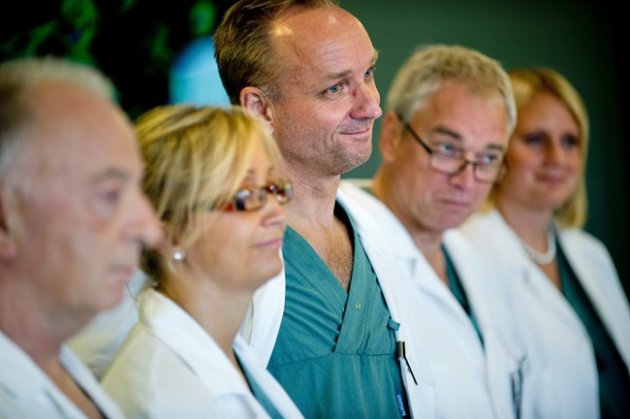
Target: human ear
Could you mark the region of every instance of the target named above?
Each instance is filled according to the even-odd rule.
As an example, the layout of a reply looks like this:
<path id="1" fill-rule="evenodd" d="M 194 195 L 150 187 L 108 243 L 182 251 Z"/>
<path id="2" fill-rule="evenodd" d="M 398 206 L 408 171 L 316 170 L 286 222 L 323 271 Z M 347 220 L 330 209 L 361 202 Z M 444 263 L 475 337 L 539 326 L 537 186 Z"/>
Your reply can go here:
<path id="1" fill-rule="evenodd" d="M 396 114 L 390 111 L 384 117 L 381 123 L 381 127 L 379 139 L 379 148 L 383 161 L 387 162 L 391 162 L 396 159 L 397 151 L 400 142 L 402 131 L 402 124 Z"/>
<path id="2" fill-rule="evenodd" d="M 267 126 L 273 133 L 273 111 L 269 100 L 262 90 L 259 88 L 251 86 L 247 86 L 241 90 L 239 97 L 241 104 L 249 114 L 257 118 L 267 125 Z"/>
<path id="3" fill-rule="evenodd" d="M 16 255 L 16 247 L 10 233 L 7 211 L 6 200 L 1 188 L 0 190 L 0 266 L 4 262 L 14 259 Z"/>

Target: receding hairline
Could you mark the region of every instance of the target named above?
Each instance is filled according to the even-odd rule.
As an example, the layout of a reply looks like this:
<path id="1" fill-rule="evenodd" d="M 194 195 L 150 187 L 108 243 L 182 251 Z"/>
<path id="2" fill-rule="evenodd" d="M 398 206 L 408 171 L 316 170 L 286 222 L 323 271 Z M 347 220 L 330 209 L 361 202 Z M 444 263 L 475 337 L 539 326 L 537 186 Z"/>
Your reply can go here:
<path id="1" fill-rule="evenodd" d="M 44 57 L 21 57 L 0 64 L 0 141 L 0 172 L 6 171 L 20 143 L 17 138 L 23 135 L 31 126 L 31 122 L 39 116 L 37 102 L 33 98 L 32 93 L 41 86 L 49 84 L 62 84 L 85 90 L 111 103 L 115 103 L 113 83 L 96 68 L 54 56 Z"/>
<path id="2" fill-rule="evenodd" d="M 0 66 L 0 83 L 14 85 L 19 89 L 27 89 L 35 86 L 43 82 L 62 82 L 89 90 L 102 97 L 112 100 L 114 99 L 114 88 L 112 82 L 95 68 L 87 65 L 65 60 L 57 57 L 49 56 L 45 57 L 32 57 L 17 59 L 5 63 Z"/>

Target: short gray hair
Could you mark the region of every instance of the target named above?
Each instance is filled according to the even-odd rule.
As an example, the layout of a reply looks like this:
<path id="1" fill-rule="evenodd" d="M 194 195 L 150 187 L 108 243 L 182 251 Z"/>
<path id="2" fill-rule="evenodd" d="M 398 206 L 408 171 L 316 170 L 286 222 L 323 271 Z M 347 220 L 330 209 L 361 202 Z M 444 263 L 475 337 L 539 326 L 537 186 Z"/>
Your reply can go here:
<path id="1" fill-rule="evenodd" d="M 497 91 L 503 98 L 509 121 L 507 134 L 511 133 L 516 123 L 516 108 L 510 80 L 506 72 L 497 60 L 492 59 L 478 51 L 457 45 L 433 44 L 419 47 L 407 60 L 397 73 L 393 81 L 386 99 L 386 109 L 393 112 L 408 121 L 433 93 L 437 91 L 444 82 L 455 80 L 465 82 L 474 92 L 482 93 Z"/>
<path id="2" fill-rule="evenodd" d="M 28 126 L 34 116 L 26 98 L 31 89 L 43 82 L 62 82 L 87 89 L 104 98 L 114 101 L 114 91 L 112 83 L 98 69 L 61 58 L 50 56 L 46 57 L 29 57 L 17 58 L 0 64 L 0 178 L 4 178 L 10 161 L 15 149 L 17 133 Z"/>

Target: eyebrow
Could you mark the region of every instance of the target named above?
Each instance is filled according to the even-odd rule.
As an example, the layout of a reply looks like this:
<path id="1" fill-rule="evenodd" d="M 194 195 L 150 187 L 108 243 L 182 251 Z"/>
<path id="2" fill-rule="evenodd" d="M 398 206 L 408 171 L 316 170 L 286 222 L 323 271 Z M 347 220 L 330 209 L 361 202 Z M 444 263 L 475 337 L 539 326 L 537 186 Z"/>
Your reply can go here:
<path id="1" fill-rule="evenodd" d="M 443 126 L 439 126 L 433 129 L 432 129 L 429 135 L 436 133 L 445 135 L 458 142 L 461 143 L 463 140 L 462 136 L 457 132 Z M 489 144 L 483 149 L 488 150 L 493 150 L 504 151 L 506 146 L 498 144 Z"/>
<path id="2" fill-rule="evenodd" d="M 428 135 L 429 138 L 435 134 L 439 134 L 447 136 L 451 138 L 451 139 L 461 143 L 463 140 L 462 136 L 457 132 L 451 129 L 441 125 L 430 130 L 429 134 Z"/>
<path id="3" fill-rule="evenodd" d="M 341 79 L 346 78 L 352 74 L 352 70 L 346 70 L 336 73 L 332 73 L 325 76 L 325 79 L 328 81 L 338 80 Z M 379 55 L 378 51 L 374 50 L 374 53 L 372 58 L 368 67 L 372 67 L 375 66 L 376 62 L 378 59 Z"/>
<path id="4" fill-rule="evenodd" d="M 96 175 L 92 180 L 92 184 L 97 184 L 110 179 L 115 179 L 123 181 L 127 181 L 130 177 L 129 173 L 117 168 L 109 168 L 104 171 Z"/>
<path id="5" fill-rule="evenodd" d="M 255 177 L 256 173 L 254 169 L 248 169 L 243 178 L 243 182 L 248 182 L 253 177 Z M 272 174 L 275 169 L 274 165 L 270 165 L 268 169 L 267 168 L 266 176 L 268 176 Z"/>

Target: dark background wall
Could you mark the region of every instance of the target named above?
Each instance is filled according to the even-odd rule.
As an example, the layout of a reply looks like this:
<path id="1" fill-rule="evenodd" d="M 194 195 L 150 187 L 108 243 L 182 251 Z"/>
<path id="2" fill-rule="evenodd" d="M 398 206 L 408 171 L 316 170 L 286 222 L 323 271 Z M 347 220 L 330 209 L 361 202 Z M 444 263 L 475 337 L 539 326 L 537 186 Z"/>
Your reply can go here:
<path id="1" fill-rule="evenodd" d="M 610 250 L 628 296 L 630 292 L 630 244 L 628 179 L 630 172 L 626 163 L 630 149 L 624 137 L 628 127 L 626 98 L 627 82 L 620 62 L 621 52 L 621 35 L 624 23 L 619 9 L 607 3 L 575 0 L 537 1 L 533 0 L 341 0 L 341 5 L 362 21 L 381 55 L 377 64 L 376 80 L 383 101 L 397 69 L 420 43 L 454 43 L 477 49 L 498 60 L 507 68 L 523 66 L 550 66 L 561 72 L 583 96 L 591 118 L 590 146 L 587 164 L 587 185 L 589 201 L 589 216 L 586 229 L 604 242 Z M 381 123 L 377 121 L 375 130 L 374 153 L 366 164 L 349 173 L 345 177 L 371 177 L 380 161 L 376 142 Z"/>
<path id="2" fill-rule="evenodd" d="M 375 77 L 383 99 L 397 69 L 420 43 L 455 43 L 477 49 L 497 59 L 507 68 L 536 65 L 550 66 L 564 74 L 582 94 L 591 117 L 591 138 L 587 169 L 590 215 L 585 229 L 604 241 L 609 249 L 620 274 L 626 293 L 630 295 L 629 209 L 627 180 L 630 174 L 626 161 L 630 148 L 624 138 L 628 123 L 625 117 L 629 108 L 625 100 L 628 85 L 620 62 L 622 32 L 625 28 L 620 7 L 600 1 L 579 0 L 340 0 L 340 5 L 353 13 L 363 22 L 380 54 Z M 193 39 L 211 34 L 223 13 L 233 2 L 228 0 L 193 0 L 163 1 L 139 0 L 35 0 L 12 3 L 13 11 L 0 13 L 0 60 L 22 55 L 51 54 L 65 56 L 99 67 L 112 78 L 119 92 L 119 101 L 132 118 L 152 107 L 168 102 L 168 71 L 178 53 Z M 376 146 L 371 159 L 364 165 L 349 173 L 345 177 L 371 177 L 380 161 Z M 375 129 L 374 146 L 381 126 L 378 120 Z"/>

